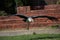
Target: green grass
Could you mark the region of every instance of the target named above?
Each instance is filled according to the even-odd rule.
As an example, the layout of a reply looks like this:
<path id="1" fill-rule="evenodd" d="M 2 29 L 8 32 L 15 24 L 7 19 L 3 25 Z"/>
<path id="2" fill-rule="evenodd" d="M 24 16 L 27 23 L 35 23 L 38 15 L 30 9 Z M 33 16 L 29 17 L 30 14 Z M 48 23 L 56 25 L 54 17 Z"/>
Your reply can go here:
<path id="1" fill-rule="evenodd" d="M 60 40 L 60 34 L 36 34 L 34 35 L 25 35 L 13 36 L 0 36 L 0 40 Z"/>

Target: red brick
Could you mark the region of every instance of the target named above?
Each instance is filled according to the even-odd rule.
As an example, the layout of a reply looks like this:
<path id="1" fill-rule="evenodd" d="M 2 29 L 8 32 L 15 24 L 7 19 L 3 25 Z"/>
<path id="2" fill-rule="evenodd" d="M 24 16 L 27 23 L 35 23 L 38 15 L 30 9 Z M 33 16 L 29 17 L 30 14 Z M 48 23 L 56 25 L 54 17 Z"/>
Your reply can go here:
<path id="1" fill-rule="evenodd" d="M 29 27 L 44 27 L 54 25 L 57 23 L 60 24 L 60 6 L 58 5 L 49 5 L 45 6 L 45 9 L 43 10 L 30 10 L 30 7 L 28 6 L 18 7 L 17 9 L 17 13 L 26 15 L 27 16 L 50 16 L 58 18 L 59 21 L 55 22 L 50 20 L 47 18 L 36 18 L 35 17 L 34 22 L 30 23 Z M 13 29 L 20 28 L 18 29 L 23 28 L 24 28 L 28 27 L 28 23 L 23 21 L 24 18 L 23 18 L 16 16 L 0 16 L 0 22 L 1 26 L 0 24 L 0 30 L 3 29 Z"/>

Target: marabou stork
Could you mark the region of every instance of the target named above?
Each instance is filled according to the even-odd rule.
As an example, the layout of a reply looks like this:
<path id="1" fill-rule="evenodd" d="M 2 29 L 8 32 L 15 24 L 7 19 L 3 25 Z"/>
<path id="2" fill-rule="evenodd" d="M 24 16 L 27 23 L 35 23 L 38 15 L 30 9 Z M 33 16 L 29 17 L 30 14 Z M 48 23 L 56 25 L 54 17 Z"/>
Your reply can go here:
<path id="1" fill-rule="evenodd" d="M 47 18 L 53 21 L 58 21 L 58 19 L 54 17 L 48 16 L 26 16 L 22 14 L 14 14 L 14 16 L 18 16 L 22 18 L 24 18 L 25 21 L 27 21 L 28 25 L 27 29 L 29 30 L 29 28 L 30 22 L 34 22 L 34 18 Z"/>
<path id="2" fill-rule="evenodd" d="M 24 20 L 30 22 L 34 22 L 34 18 L 47 18 L 53 21 L 58 21 L 58 19 L 54 17 L 50 16 L 26 16 L 22 14 L 14 14 L 14 16 L 18 16 L 22 18 L 24 18 Z"/>

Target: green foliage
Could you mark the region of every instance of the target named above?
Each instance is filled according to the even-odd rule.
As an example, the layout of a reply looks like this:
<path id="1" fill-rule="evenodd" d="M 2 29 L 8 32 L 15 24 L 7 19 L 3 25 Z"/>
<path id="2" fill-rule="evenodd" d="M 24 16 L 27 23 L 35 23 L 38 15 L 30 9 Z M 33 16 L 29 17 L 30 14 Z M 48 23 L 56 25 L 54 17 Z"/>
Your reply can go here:
<path id="1" fill-rule="evenodd" d="M 58 0 L 56 4 L 60 4 L 60 0 Z"/>
<path id="2" fill-rule="evenodd" d="M 6 14 L 4 11 L 0 11 L 0 16 L 7 16 L 7 12 Z"/>
<path id="3" fill-rule="evenodd" d="M 21 0 L 15 0 L 17 6 L 23 6 L 23 4 Z"/>
<path id="4" fill-rule="evenodd" d="M 52 25 L 51 28 L 59 28 L 60 26 L 60 25 Z"/>
<path id="5" fill-rule="evenodd" d="M 10 12 L 10 14 L 9 13 L 6 13 L 2 11 L 2 12 L 0 12 L 0 16 L 4 16 L 8 14 L 9 14 L 9 15 L 13 13 L 15 13 L 16 7 L 15 8 L 13 6 L 23 6 L 23 5 L 27 5 L 28 4 L 28 0 L 5 0 L 3 1 L 3 0 L 1 0 L 2 1 L 2 4 L 1 5 L 4 5 L 5 8 L 5 10 L 9 10 L 7 12 Z M 50 4 L 52 2 L 53 4 L 60 4 L 60 0 L 57 1 L 57 0 L 56 1 L 55 0 L 50 2 L 50 1 L 49 2 L 46 2 L 47 4 Z M 17 4 L 15 5 L 15 4 Z M 2 7 L 3 7 L 3 6 Z M 4 8 L 3 8 L 4 9 Z M 28 21 L 27 22 L 28 22 Z"/>

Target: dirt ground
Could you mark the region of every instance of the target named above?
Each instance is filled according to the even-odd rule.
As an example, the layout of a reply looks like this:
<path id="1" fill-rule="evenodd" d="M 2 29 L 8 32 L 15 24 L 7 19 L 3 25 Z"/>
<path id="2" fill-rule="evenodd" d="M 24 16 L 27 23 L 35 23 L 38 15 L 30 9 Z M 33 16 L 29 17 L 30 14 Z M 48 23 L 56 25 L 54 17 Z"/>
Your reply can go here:
<path id="1" fill-rule="evenodd" d="M 48 28 L 33 28 L 28 30 L 26 29 L 21 29 L 9 30 L 4 30 L 0 31 L 0 36 L 11 36 L 22 35 L 33 34 L 33 33 L 40 34 L 60 34 L 60 29 L 56 29 Z"/>

